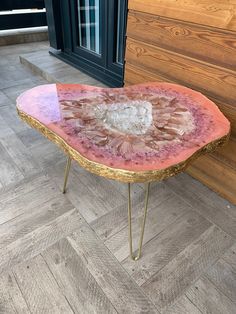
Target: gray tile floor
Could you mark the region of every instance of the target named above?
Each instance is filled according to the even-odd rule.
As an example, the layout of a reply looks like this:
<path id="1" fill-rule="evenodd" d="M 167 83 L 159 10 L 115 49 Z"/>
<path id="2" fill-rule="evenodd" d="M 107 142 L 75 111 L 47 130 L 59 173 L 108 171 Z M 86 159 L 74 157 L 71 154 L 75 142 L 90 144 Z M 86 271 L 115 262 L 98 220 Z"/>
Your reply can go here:
<path id="1" fill-rule="evenodd" d="M 23 91 L 46 81 L 19 62 L 19 55 L 37 55 L 51 64 L 52 69 L 56 62 L 66 72 L 64 78 L 61 73 L 57 79 L 89 82 L 89 78 L 47 54 L 48 43 L 33 43 L 0 48 L 0 260 L 0 313 L 155 313 L 166 313 L 191 314 L 198 313 L 227 314 L 236 312 L 236 208 L 231 204 L 186 174 L 182 174 L 160 183 L 152 184 L 142 258 L 136 262 L 131 261 L 128 256 L 127 215 L 127 188 L 125 184 L 107 180 L 88 173 L 73 162 L 66 195 L 62 194 L 63 173 L 66 159 L 63 153 L 53 144 L 18 119 L 15 108 L 15 98 Z M 144 192 L 142 185 L 133 185 L 133 203 L 135 207 L 133 218 L 134 245 L 137 246 L 143 204 Z M 97 83 L 91 78 L 91 84 Z"/>

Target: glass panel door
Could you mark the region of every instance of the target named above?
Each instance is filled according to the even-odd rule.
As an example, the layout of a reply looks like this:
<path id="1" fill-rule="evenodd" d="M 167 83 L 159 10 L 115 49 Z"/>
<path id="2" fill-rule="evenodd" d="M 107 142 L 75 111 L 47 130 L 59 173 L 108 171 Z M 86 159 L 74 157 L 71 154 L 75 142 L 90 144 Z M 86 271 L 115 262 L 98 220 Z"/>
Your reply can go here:
<path id="1" fill-rule="evenodd" d="M 100 36 L 101 32 L 100 15 L 100 0 L 77 0 L 78 14 L 78 19 L 79 39 L 78 37 L 79 42 L 79 46 L 94 52 L 99 55 L 101 55 L 101 40 Z"/>
<path id="2" fill-rule="evenodd" d="M 111 30 L 108 34 L 108 54 L 107 58 L 108 60 L 107 67 L 112 71 L 122 76 L 123 74 L 124 57 L 124 53 L 125 47 L 124 48 L 125 38 L 126 25 L 127 9 L 127 0 L 109 0 L 108 5 L 108 14 L 110 18 L 108 20 L 108 29 Z"/>
<path id="3" fill-rule="evenodd" d="M 123 19 L 124 11 L 122 5 L 121 0 L 117 0 L 117 8 L 116 13 L 117 11 L 116 32 L 116 55 L 115 59 L 116 63 L 123 64 L 123 55 L 124 57 L 123 48 L 123 41 L 124 35 L 122 25 L 123 27 Z"/>
<path id="4" fill-rule="evenodd" d="M 105 9 L 104 0 L 70 0 L 71 10 L 72 44 L 72 54 L 76 56 L 82 60 L 91 62 L 95 63 L 100 66 L 105 66 L 105 36 L 104 29 L 106 26 L 104 16 L 105 18 Z"/>

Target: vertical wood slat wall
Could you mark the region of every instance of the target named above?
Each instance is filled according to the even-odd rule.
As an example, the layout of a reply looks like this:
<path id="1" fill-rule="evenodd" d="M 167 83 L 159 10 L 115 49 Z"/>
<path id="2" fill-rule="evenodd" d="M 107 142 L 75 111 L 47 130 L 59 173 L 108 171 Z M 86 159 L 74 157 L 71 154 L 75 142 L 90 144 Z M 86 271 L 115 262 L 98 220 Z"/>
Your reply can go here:
<path id="1" fill-rule="evenodd" d="M 212 154 L 201 157 L 188 168 L 189 173 L 232 202 L 236 204 L 236 0 L 145 0 L 129 0 L 125 65 L 125 86 L 148 81 L 164 81 L 178 83 L 200 91 L 214 101 L 231 122 L 232 133 L 229 144 Z"/>

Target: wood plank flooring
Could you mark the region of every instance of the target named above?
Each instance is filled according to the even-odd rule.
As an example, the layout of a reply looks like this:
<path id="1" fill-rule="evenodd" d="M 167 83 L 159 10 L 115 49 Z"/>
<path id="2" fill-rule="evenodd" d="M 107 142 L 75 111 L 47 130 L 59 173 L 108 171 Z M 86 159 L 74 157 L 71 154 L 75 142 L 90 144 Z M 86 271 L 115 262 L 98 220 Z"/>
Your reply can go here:
<path id="1" fill-rule="evenodd" d="M 127 185 L 98 177 L 83 170 L 73 161 L 66 195 L 61 194 L 66 157 L 57 147 L 18 119 L 15 109 L 15 99 L 23 91 L 39 84 L 47 84 L 45 80 L 20 64 L 19 55 L 27 53 L 40 59 L 40 52 L 47 66 L 63 68 L 64 64 L 46 53 L 49 45 L 46 42 L 0 47 L 0 303 L 0 314 L 17 313 L 83 313 L 115 313 L 218 314 L 236 314 L 236 207 L 213 192 L 203 185 L 186 174 L 181 174 L 160 183 L 153 183 L 151 187 L 150 198 L 142 258 L 136 262 L 129 260 L 127 213 Z M 144 191 L 142 184 L 132 185 L 133 211 L 133 227 L 134 247 L 137 248 L 143 207 Z M 67 65 L 67 81 L 90 82 L 90 78 Z M 96 84 L 93 78 L 90 84 Z"/>

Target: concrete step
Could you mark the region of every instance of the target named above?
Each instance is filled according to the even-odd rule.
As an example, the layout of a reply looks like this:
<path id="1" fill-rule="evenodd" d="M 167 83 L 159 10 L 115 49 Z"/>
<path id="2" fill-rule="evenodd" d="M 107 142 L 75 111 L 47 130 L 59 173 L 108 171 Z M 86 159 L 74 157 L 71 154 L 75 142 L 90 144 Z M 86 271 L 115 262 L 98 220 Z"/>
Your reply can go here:
<path id="1" fill-rule="evenodd" d="M 105 87 L 105 85 L 97 80 L 57 58 L 49 54 L 48 50 L 40 50 L 40 51 L 29 53 L 23 54 L 19 56 L 21 63 L 32 70 L 32 72 L 36 74 L 41 76 L 49 82 L 56 83 L 70 83 L 81 84 Z"/>

